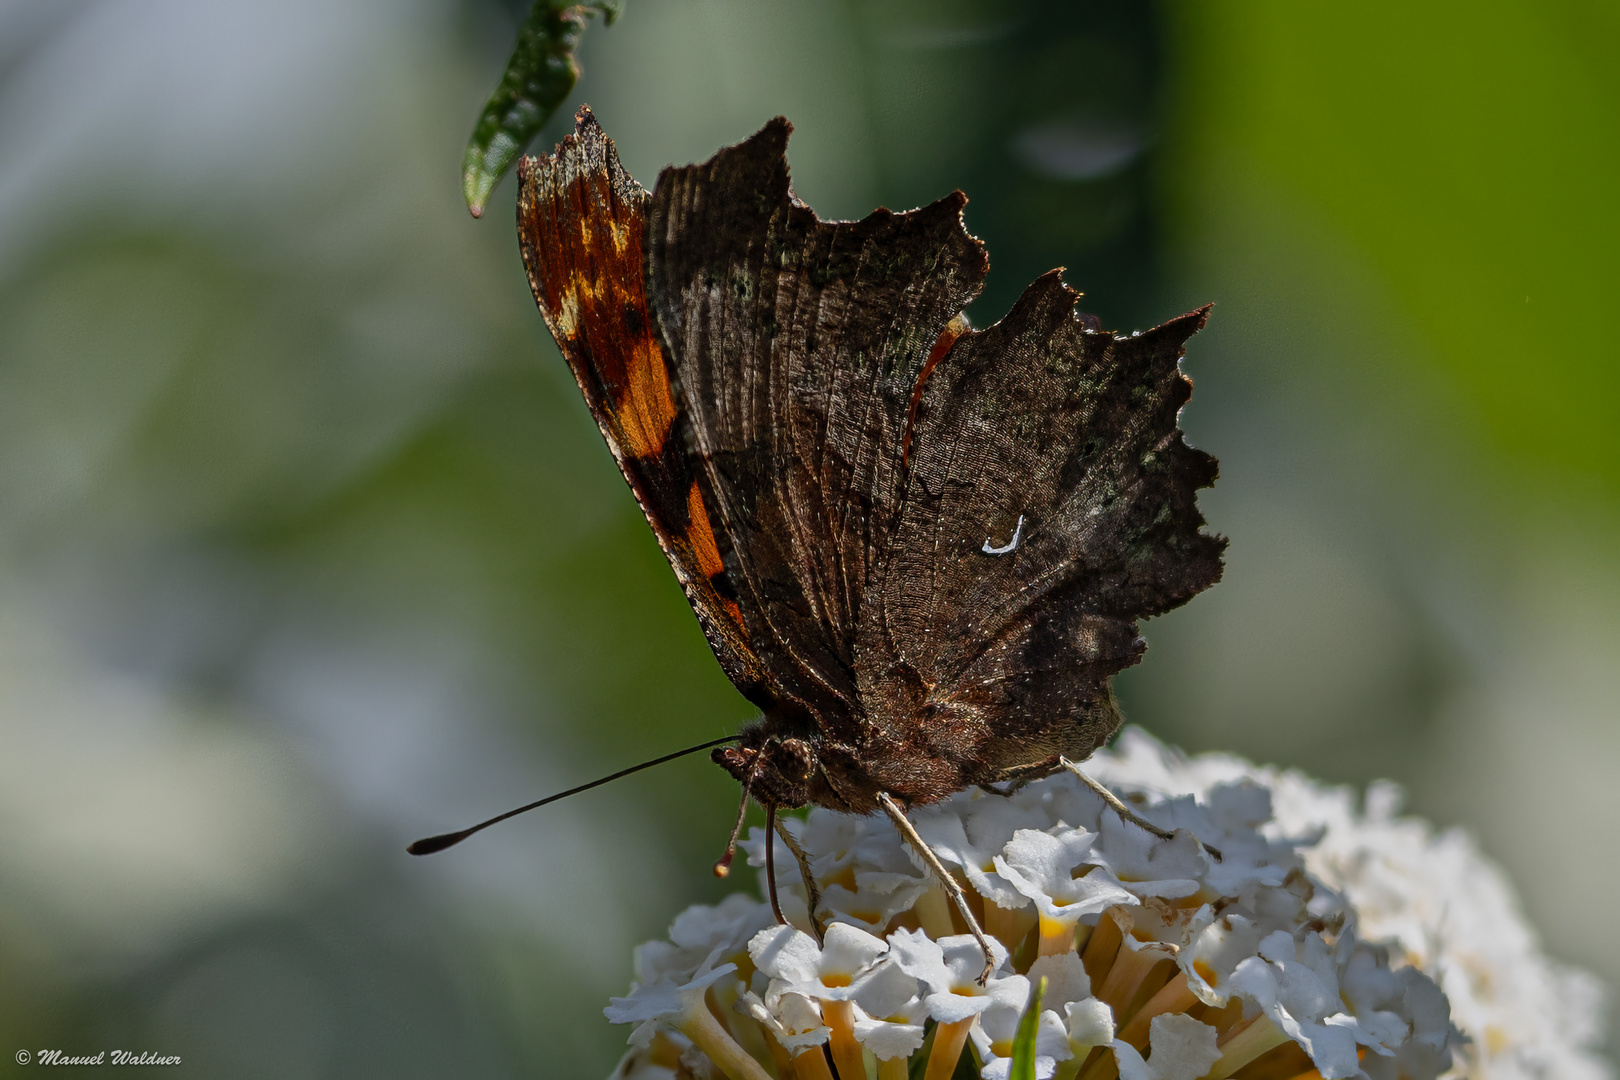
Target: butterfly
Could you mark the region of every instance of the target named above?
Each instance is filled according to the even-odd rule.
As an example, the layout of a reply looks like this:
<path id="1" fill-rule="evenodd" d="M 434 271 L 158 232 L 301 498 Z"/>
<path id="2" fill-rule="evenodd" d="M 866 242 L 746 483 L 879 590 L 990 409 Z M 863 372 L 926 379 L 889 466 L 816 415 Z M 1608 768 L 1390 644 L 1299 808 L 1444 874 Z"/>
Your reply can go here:
<path id="1" fill-rule="evenodd" d="M 915 843 L 902 811 L 965 789 L 1034 779 L 1087 757 L 1120 726 L 1109 678 L 1143 656 L 1136 620 L 1175 608 L 1220 578 L 1224 539 L 1205 533 L 1194 493 L 1216 480 L 1216 459 L 1186 443 L 1176 421 L 1192 390 L 1177 362 L 1207 307 L 1130 336 L 1105 332 L 1054 270 L 1032 283 L 1001 322 L 973 330 L 963 314 L 989 272 L 985 247 L 964 228 L 962 192 L 902 214 L 880 209 L 858 221 L 823 221 L 792 193 L 785 153 L 791 126 L 781 117 L 702 164 L 664 169 L 650 194 L 627 174 L 588 108 L 552 155 L 519 162 L 520 249 L 537 304 L 727 676 L 762 715 L 712 755 L 768 813 L 811 804 L 862 815 L 883 808 Z"/>

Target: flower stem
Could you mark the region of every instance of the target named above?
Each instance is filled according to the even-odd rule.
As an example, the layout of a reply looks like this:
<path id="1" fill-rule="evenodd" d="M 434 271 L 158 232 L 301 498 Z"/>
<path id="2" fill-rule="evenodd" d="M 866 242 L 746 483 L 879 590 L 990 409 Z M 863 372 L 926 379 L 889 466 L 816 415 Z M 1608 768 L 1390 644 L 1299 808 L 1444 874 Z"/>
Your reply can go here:
<path id="1" fill-rule="evenodd" d="M 878 1059 L 877 1070 L 877 1080 L 908 1080 L 908 1059 L 904 1057 L 896 1057 L 888 1059 Z"/>
<path id="2" fill-rule="evenodd" d="M 706 1006 L 701 1003 L 687 1011 L 677 1026 L 730 1080 L 770 1080 L 768 1072 L 743 1049 L 720 1024 Z"/>
<path id="3" fill-rule="evenodd" d="M 1104 1046 L 1095 1048 L 1091 1055 L 1088 1055 L 1086 1066 L 1080 1073 L 1081 1080 L 1111 1080 L 1118 1075 L 1117 1056 L 1111 1047 Z"/>
<path id="4" fill-rule="evenodd" d="M 1110 914 L 1114 909 L 1102 913 L 1086 944 L 1082 959 L 1093 985 L 1100 985 L 1107 975 L 1122 941 L 1122 932 L 1118 922 Z"/>
<path id="5" fill-rule="evenodd" d="M 1116 1017 L 1123 1019 L 1123 1013 L 1154 966 L 1164 958 L 1160 953 L 1146 949 L 1133 949 L 1122 944 L 1113 963 L 1096 996 L 1110 1006 Z"/>
<path id="6" fill-rule="evenodd" d="M 1040 936 L 1037 956 L 1057 955 L 1073 951 L 1075 946 L 1075 922 L 1062 922 L 1049 918 L 1043 913 L 1039 919 Z"/>
<path id="7" fill-rule="evenodd" d="M 938 1025 L 924 1075 L 923 1080 L 949 1080 L 953 1075 L 975 1018 L 971 1017 L 962 1021 Z"/>
<path id="8" fill-rule="evenodd" d="M 984 928 L 989 935 L 1001 941 L 1010 954 L 1015 953 L 1029 932 L 1028 909 L 1009 909 L 987 900 L 984 905 Z"/>
<path id="9" fill-rule="evenodd" d="M 1289 1037 L 1266 1016 L 1261 1015 L 1245 1026 L 1231 1034 L 1220 1043 L 1221 1056 L 1205 1076 L 1205 1080 L 1225 1080 L 1256 1058 L 1287 1041 Z"/>
<path id="10" fill-rule="evenodd" d="M 795 1074 L 792 1057 L 770 1032 L 766 1031 L 763 1036 L 776 1068 L 777 1075 L 784 1080 L 793 1080 Z"/>
<path id="11" fill-rule="evenodd" d="M 865 1077 L 865 1066 L 862 1050 L 853 1033 L 854 1016 L 852 1003 L 844 1000 L 822 1000 L 820 1004 L 823 1021 L 829 1030 L 829 1042 L 834 1062 L 840 1077 L 854 1077 L 860 1080 Z"/>
<path id="12" fill-rule="evenodd" d="M 793 1059 L 793 1076 L 798 1080 L 834 1080 L 823 1046 L 817 1045 L 804 1051 Z"/>
<path id="13" fill-rule="evenodd" d="M 1118 1037 L 1140 1051 L 1147 1045 L 1150 1021 L 1156 1016 L 1169 1012 L 1181 1012 L 1190 1007 L 1197 999 L 1190 989 L 1185 971 L 1178 971 L 1124 1026 Z"/>

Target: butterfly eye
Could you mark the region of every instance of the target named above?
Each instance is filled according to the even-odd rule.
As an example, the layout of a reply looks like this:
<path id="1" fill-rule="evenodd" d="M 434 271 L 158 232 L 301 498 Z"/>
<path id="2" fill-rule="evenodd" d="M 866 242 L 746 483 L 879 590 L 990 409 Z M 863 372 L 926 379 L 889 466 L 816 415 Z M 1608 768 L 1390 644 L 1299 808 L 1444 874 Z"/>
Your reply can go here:
<path id="1" fill-rule="evenodd" d="M 774 763 L 784 778 L 797 782 L 802 782 L 810 777 L 814 770 L 815 755 L 808 743 L 799 738 L 788 738 L 782 740 L 774 757 Z"/>

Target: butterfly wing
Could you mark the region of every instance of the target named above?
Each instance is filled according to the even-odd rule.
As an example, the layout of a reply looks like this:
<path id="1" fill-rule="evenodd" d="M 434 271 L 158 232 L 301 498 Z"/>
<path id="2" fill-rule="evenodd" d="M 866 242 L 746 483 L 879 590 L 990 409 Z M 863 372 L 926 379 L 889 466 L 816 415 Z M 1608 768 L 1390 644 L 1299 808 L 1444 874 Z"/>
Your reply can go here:
<path id="1" fill-rule="evenodd" d="M 703 165 L 666 170 L 651 197 L 629 178 L 588 111 L 554 157 L 522 164 L 518 224 L 535 297 L 726 672 L 749 698 L 782 720 L 784 703 L 802 703 L 851 776 L 904 796 L 928 800 L 1059 753 L 1083 758 L 1117 726 L 1107 680 L 1142 654 L 1135 620 L 1173 608 L 1219 578 L 1223 540 L 1202 533 L 1193 493 L 1215 479 L 1215 460 L 1185 445 L 1175 421 L 1191 390 L 1176 362 L 1202 311 L 1128 338 L 1101 333 L 1074 312 L 1075 296 L 1052 274 L 1034 284 L 1001 324 L 964 335 L 958 315 L 980 288 L 988 260 L 961 224 L 961 193 L 905 215 L 880 211 L 858 222 L 822 222 L 790 193 L 784 153 L 789 126 L 781 119 Z"/>
<path id="2" fill-rule="evenodd" d="M 908 214 L 880 210 L 857 222 L 823 222 L 791 193 L 784 153 L 790 125 L 778 118 L 753 137 L 700 165 L 664 170 L 647 211 L 647 289 L 674 371 L 681 411 L 689 416 L 693 471 L 717 530 L 720 555 L 741 606 L 753 650 L 779 680 L 785 694 L 809 705 L 825 733 L 844 740 L 859 737 L 853 640 L 875 553 L 884 550 L 904 489 L 903 441 L 914 390 L 936 344 L 950 341 L 954 319 L 978 291 L 989 264 L 982 247 L 962 226 L 960 192 Z"/>
<path id="3" fill-rule="evenodd" d="M 752 647 L 742 610 L 732 596 L 713 527 L 688 456 L 688 418 L 681 414 L 645 292 L 643 239 L 649 196 L 621 167 L 614 147 L 588 110 L 581 110 L 575 134 L 566 138 L 553 156 L 520 160 L 518 214 L 520 247 L 536 302 L 573 373 L 605 439 L 664 550 L 724 671 L 746 696 L 762 706 L 771 700 L 769 673 Z"/>
<path id="4" fill-rule="evenodd" d="M 1205 321 L 1203 309 L 1137 335 L 1115 337 L 1074 312 L 1076 297 L 1053 272 L 1032 285 L 1002 322 L 959 339 L 921 385 L 902 508 L 861 626 L 862 692 L 877 729 L 958 766 L 960 783 L 982 783 L 1058 752 L 1081 759 L 1110 735 L 1119 722 L 1108 691 L 1109 676 L 1138 660 L 1144 648 L 1135 621 L 1176 607 L 1219 578 L 1224 540 L 1204 533 L 1194 493 L 1216 479 L 1215 459 L 1185 444 L 1176 419 L 1192 388 L 1177 366 L 1184 341 Z M 875 779 L 904 793 L 908 765 L 897 758 L 892 776 Z"/>

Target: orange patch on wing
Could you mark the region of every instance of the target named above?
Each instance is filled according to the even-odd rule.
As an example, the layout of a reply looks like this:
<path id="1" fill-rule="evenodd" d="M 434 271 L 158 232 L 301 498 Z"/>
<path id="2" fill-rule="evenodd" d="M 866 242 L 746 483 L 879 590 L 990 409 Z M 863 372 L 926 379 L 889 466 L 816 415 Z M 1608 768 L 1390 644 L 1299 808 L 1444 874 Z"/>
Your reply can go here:
<path id="1" fill-rule="evenodd" d="M 694 482 L 690 489 L 688 497 L 688 522 L 686 538 L 698 560 L 699 569 L 706 578 L 724 572 L 724 565 L 719 553 L 714 535 L 698 485 Z"/>
<path id="2" fill-rule="evenodd" d="M 957 340 L 972 328 L 965 313 L 959 313 L 951 319 L 938 336 L 929 353 L 915 383 L 908 407 L 907 420 L 902 439 L 902 463 L 908 462 L 912 433 L 916 423 L 918 411 L 926 382 L 936 366 L 948 353 Z"/>
<path id="3" fill-rule="evenodd" d="M 621 199 L 604 171 L 571 177 L 561 186 L 544 186 L 523 221 L 535 251 L 547 253 L 530 267 L 536 296 L 587 396 L 624 458 L 656 457 L 664 449 L 676 415 L 670 380 L 646 296 L 643 275 L 643 209 L 638 201 Z"/>
<path id="4" fill-rule="evenodd" d="M 678 416 L 670 374 L 646 293 L 644 239 L 647 193 L 620 169 L 613 146 L 583 109 L 573 135 L 566 137 L 554 156 L 519 161 L 519 240 L 535 299 L 595 418 L 697 612 L 723 667 L 739 686 L 765 686 L 768 677 L 748 643 L 740 605 L 729 597 L 718 542 L 675 429 Z"/>
<path id="5" fill-rule="evenodd" d="M 632 342 L 625 364 L 625 381 L 611 408 L 612 416 L 620 427 L 622 444 L 627 455 L 634 457 L 654 456 L 662 452 L 675 417 L 675 408 L 667 369 L 659 346 L 649 334 Z"/>

